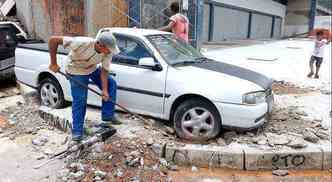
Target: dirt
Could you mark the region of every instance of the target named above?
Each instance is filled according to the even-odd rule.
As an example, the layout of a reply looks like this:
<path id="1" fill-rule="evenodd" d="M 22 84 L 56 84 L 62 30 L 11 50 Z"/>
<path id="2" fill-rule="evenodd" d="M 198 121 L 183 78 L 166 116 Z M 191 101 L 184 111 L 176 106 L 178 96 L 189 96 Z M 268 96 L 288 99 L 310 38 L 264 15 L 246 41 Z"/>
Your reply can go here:
<path id="1" fill-rule="evenodd" d="M 112 156 L 112 159 L 97 160 L 99 159 L 88 159 L 92 157 L 96 158 L 98 155 L 91 156 L 84 160 L 84 163 L 87 164 L 89 169 L 98 169 L 107 173 L 108 174 L 104 180 L 107 181 L 130 181 L 134 179 L 141 181 L 165 181 L 167 177 L 167 170 L 162 172 L 158 169 L 152 169 L 153 166 L 159 164 L 159 159 L 153 151 L 144 142 L 137 138 L 133 139 L 122 139 L 114 137 L 105 145 L 104 152 L 102 155 L 107 157 Z M 139 151 L 140 157 L 144 161 L 143 165 L 139 162 L 133 166 L 128 166 L 126 163 L 126 157 L 133 151 Z M 85 181 L 93 181 L 94 175 L 93 170 L 89 170 L 84 180 Z M 121 169 L 124 175 L 120 177 L 116 175 L 119 169 Z"/>
<path id="2" fill-rule="evenodd" d="M 86 171 L 84 181 L 93 181 L 94 175 L 94 171 L 91 169 L 98 169 L 107 172 L 107 176 L 106 181 L 129 181 L 135 178 L 140 179 L 140 181 L 165 181 L 167 177 L 167 170 L 160 171 L 159 167 L 152 170 L 152 166 L 159 165 L 159 158 L 145 142 L 143 137 L 139 138 L 124 139 L 118 137 L 114 137 L 105 144 L 102 154 L 94 153 L 92 148 L 84 152 L 80 161 L 87 165 L 89 170 Z M 14 160 L 15 158 L 9 154 L 13 145 L 17 145 L 21 146 L 22 150 L 14 154 L 19 155 L 21 156 L 16 163 L 21 163 L 25 160 L 27 164 L 30 164 L 30 168 L 26 169 L 29 165 L 20 165 L 23 170 L 32 171 L 31 166 L 43 162 L 33 159 L 28 161 L 24 156 L 34 156 L 42 153 L 49 149 L 53 154 L 61 147 L 61 143 L 55 145 L 54 140 L 50 145 L 39 147 L 34 146 L 30 143 L 33 139 L 44 134 L 48 133 L 49 138 L 56 136 L 59 131 L 47 125 L 44 120 L 39 117 L 39 101 L 36 93 L 31 93 L 24 96 L 24 102 L 18 102 L 13 106 L 7 107 L 0 111 L 0 126 L 4 129 L 4 133 L 0 137 L 3 138 L 9 137 L 10 139 L 2 142 L 12 142 L 11 147 L 6 149 L 8 156 Z M 141 167 L 141 164 L 129 167 L 125 162 L 127 154 L 135 150 L 140 151 L 140 158 L 144 158 L 144 163 Z M 47 178 L 47 175 L 31 172 L 35 177 L 30 177 L 24 172 L 24 179 L 40 179 Z M 63 162 L 62 159 L 54 164 L 50 164 L 57 171 Z M 11 170 L 4 170 L 4 175 L 10 179 L 15 179 L 10 171 Z M 118 169 L 122 170 L 124 176 L 116 177 L 115 175 Z M 78 159 L 73 160 L 69 157 L 66 163 L 69 165 Z M 64 140 L 66 135 L 62 134 L 58 140 Z M 6 168 L 11 169 L 15 168 L 17 166 L 6 166 Z M 111 160 L 107 159 L 111 154 L 113 156 Z M 52 179 L 57 172 L 53 172 Z"/>
<path id="3" fill-rule="evenodd" d="M 272 89 L 274 93 L 274 94 L 279 95 L 285 95 L 294 94 L 298 95 L 312 93 L 310 92 L 315 92 L 315 89 L 311 88 L 302 88 L 293 84 L 289 82 L 277 82 L 273 84 Z"/>
<path id="4" fill-rule="evenodd" d="M 55 181 L 56 177 L 55 171 L 60 170 L 64 165 L 62 160 L 57 160 L 45 167 L 38 170 L 33 169 L 33 166 L 37 165 L 45 161 L 51 155 L 64 147 L 63 141 L 66 136 L 67 135 L 47 126 L 42 119 L 40 119 L 38 114 L 39 102 L 35 94 L 25 95 L 23 100 L 21 96 L 11 96 L 0 99 L 1 103 L 0 114 L 0 127 L 4 130 L 0 134 L 0 175 L 2 180 L 7 181 L 25 181 L 29 182 L 40 181 Z M 37 146 L 32 144 L 32 140 L 41 136 L 45 136 L 48 138 L 48 142 L 42 146 Z"/>
<path id="5" fill-rule="evenodd" d="M 11 106 L 1 110 L 0 113 L 0 124 L 1 122 L 1 118 L 2 118 L 6 121 L 7 125 L 7 130 L 6 130 L 8 133 L 13 132 L 12 136 L 23 134 L 36 132 L 38 130 L 45 128 L 50 128 L 45 121 L 40 118 L 39 115 L 38 111 L 39 105 L 39 101 L 37 96 L 35 92 L 30 94 L 26 95 L 23 96 L 24 100 L 23 102 L 19 101 L 17 101 L 15 106 Z"/>

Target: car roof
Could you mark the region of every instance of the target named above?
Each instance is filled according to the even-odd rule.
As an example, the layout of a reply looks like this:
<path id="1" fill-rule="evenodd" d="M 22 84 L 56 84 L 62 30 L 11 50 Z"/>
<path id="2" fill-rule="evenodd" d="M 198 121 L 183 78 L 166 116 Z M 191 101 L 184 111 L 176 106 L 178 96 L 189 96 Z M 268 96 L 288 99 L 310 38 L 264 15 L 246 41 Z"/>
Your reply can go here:
<path id="1" fill-rule="evenodd" d="M 171 33 L 163 31 L 156 30 L 150 29 L 131 28 L 104 28 L 100 31 L 107 30 L 108 30 L 114 33 L 124 34 L 138 36 L 157 35 L 162 34 L 171 34 Z"/>

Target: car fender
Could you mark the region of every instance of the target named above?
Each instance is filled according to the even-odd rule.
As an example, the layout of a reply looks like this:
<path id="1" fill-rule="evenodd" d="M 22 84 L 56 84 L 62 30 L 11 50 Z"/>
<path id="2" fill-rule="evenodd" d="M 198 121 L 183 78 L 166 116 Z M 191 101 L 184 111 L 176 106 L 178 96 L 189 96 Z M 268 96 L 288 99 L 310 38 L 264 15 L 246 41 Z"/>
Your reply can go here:
<path id="1" fill-rule="evenodd" d="M 201 91 L 197 91 L 195 92 L 181 92 L 183 93 L 178 92 L 171 95 L 167 98 L 165 99 L 164 112 L 164 119 L 168 120 L 171 119 L 172 112 L 172 108 L 175 103 L 177 100 L 178 99 L 184 96 L 188 96 L 192 97 L 203 98 L 207 100 L 211 103 L 217 108 L 215 104 L 213 103 L 213 99 L 208 95 L 205 94 Z M 222 117 L 221 114 L 220 117 Z"/>

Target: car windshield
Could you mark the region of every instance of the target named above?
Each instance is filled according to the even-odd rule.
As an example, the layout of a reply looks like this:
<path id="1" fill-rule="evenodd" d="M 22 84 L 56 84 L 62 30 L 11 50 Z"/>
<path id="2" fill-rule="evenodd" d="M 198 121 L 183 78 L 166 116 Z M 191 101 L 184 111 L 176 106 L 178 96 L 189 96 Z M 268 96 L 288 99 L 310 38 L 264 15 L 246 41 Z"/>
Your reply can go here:
<path id="1" fill-rule="evenodd" d="M 177 38 L 173 35 L 169 34 L 165 34 L 163 35 L 154 35 L 146 36 L 149 40 L 156 48 L 164 59 L 171 65 L 179 65 L 189 63 L 198 63 L 204 60 L 205 59 L 203 55 L 198 51 L 190 45 L 184 42 Z"/>

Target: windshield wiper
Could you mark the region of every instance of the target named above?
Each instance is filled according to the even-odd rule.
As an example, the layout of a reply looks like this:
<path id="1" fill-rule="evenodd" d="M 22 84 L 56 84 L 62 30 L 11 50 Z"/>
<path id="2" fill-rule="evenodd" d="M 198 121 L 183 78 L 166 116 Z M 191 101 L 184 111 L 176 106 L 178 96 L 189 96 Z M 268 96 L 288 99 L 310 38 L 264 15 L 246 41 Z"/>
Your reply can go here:
<path id="1" fill-rule="evenodd" d="M 204 57 L 198 57 L 200 58 L 195 58 L 194 61 L 186 61 L 178 62 L 171 65 L 173 66 L 180 65 L 195 64 L 204 62 L 208 60 L 208 58 Z"/>
<path id="2" fill-rule="evenodd" d="M 204 57 L 198 57 L 200 58 L 195 58 L 195 61 L 200 63 L 208 60 L 208 58 Z"/>
<path id="3" fill-rule="evenodd" d="M 198 63 L 198 61 L 183 61 L 181 62 L 173 63 L 172 66 L 182 65 L 193 64 Z"/>

